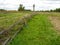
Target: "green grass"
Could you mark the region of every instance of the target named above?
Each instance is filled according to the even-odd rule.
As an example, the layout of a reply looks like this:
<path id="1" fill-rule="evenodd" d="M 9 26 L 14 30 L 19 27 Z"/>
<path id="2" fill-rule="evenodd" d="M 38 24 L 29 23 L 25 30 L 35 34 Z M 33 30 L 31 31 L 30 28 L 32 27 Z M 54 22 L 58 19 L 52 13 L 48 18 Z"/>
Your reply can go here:
<path id="1" fill-rule="evenodd" d="M 1 28 L 3 29 L 1 30 L 6 29 L 11 25 L 20 20 L 20 18 L 24 15 L 29 13 L 25 13 L 21 12 L 22 13 L 18 12 L 20 13 L 0 13 L 0 28 Z"/>
<path id="2" fill-rule="evenodd" d="M 39 14 L 38 15 L 32 18 L 33 19 L 29 21 L 27 26 L 23 28 L 23 30 L 19 33 L 18 34 L 12 41 L 12 42 L 7 45 L 60 45 L 60 36 L 58 35 L 57 34 L 55 30 L 54 28 L 53 30 L 53 24 L 52 26 L 49 20 L 48 21 L 47 15 L 41 14 L 43 15 Z"/>

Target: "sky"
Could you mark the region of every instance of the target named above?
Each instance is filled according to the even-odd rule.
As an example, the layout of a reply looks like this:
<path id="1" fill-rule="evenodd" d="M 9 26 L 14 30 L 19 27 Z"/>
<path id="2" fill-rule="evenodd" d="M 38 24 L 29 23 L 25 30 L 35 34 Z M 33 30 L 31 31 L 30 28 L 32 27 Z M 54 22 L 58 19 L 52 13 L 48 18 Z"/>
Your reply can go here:
<path id="1" fill-rule="evenodd" d="M 35 4 L 35 10 L 48 10 L 53 9 L 60 8 L 60 0 L 0 0 L 0 9 L 13 10 L 17 10 L 20 4 L 23 4 L 25 7 L 25 9 L 29 9 L 33 10 L 33 4 Z"/>

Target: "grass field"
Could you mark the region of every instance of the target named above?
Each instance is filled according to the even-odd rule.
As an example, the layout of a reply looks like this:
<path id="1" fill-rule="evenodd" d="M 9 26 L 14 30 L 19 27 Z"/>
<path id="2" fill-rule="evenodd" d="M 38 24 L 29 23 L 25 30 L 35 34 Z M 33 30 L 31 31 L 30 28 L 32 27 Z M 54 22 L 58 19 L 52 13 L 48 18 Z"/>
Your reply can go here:
<path id="1" fill-rule="evenodd" d="M 7 39 L 11 40 L 9 39 L 12 38 L 19 30 L 17 29 L 21 29 L 19 28 L 23 27 L 23 22 L 24 22 L 22 18 L 26 15 L 30 15 L 32 13 L 30 12 L 7 12 L 9 13 L 5 12 L 1 12 L 0 15 L 0 45 L 4 45 L 4 43 Z M 21 20 L 22 20 L 22 21 L 21 22 Z"/>
<path id="2" fill-rule="evenodd" d="M 52 24 L 50 22 L 48 18 L 48 15 L 44 14 L 38 14 L 29 21 L 27 26 L 23 28 L 23 30 L 19 33 L 18 34 L 12 41 L 12 42 L 7 45 L 60 45 L 60 37 L 57 33 L 55 29 L 54 29 Z M 50 15 L 52 14 L 47 13 Z"/>
<path id="3" fill-rule="evenodd" d="M 25 13 L 21 12 L 22 13 L 18 12 L 20 13 L 0 13 L 0 30 L 2 30 L 6 29 L 12 25 L 13 24 L 20 20 L 20 18 L 24 15 L 28 14 L 29 13 Z"/>

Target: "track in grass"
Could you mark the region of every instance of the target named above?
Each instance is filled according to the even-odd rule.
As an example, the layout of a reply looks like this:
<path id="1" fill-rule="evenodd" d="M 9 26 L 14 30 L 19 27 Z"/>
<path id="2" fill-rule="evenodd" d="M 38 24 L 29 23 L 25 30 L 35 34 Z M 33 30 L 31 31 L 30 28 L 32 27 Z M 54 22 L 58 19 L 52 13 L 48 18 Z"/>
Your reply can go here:
<path id="1" fill-rule="evenodd" d="M 50 22 L 47 17 L 47 15 L 41 14 L 43 15 L 39 14 L 38 15 L 32 18 L 32 20 L 30 20 L 27 26 L 23 28 L 23 30 L 13 39 L 11 43 L 7 44 L 10 45 L 60 45 L 60 36 L 58 35 L 56 35 L 58 34 L 54 31 L 53 26 Z"/>

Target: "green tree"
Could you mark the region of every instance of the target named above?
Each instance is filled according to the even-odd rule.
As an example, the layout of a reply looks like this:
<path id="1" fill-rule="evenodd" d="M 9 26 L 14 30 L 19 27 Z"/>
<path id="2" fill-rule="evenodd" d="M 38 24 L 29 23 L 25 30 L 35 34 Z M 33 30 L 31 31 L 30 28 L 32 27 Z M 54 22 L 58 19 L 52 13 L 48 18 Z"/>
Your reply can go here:
<path id="1" fill-rule="evenodd" d="M 18 11 L 24 11 L 25 10 L 25 6 L 24 8 L 22 4 L 21 3 L 18 9 Z"/>
<path id="2" fill-rule="evenodd" d="M 58 8 L 54 11 L 59 12 L 60 12 L 60 8 Z"/>

